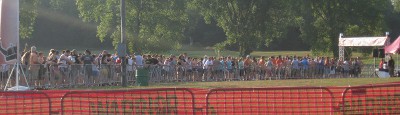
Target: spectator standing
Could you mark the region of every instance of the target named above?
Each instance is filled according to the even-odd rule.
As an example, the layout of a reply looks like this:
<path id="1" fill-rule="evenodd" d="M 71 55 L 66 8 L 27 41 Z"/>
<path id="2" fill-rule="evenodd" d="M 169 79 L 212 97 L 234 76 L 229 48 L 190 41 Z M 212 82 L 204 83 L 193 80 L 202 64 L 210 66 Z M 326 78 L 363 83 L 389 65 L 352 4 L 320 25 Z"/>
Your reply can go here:
<path id="1" fill-rule="evenodd" d="M 228 56 L 227 58 L 226 56 L 226 62 L 225 60 L 226 67 L 226 71 L 227 75 L 226 75 L 228 80 L 232 80 L 233 78 L 232 74 L 233 76 L 232 71 L 233 73 L 233 61 L 231 57 L 232 56 Z"/>
<path id="2" fill-rule="evenodd" d="M 127 72 L 127 76 L 132 77 L 133 75 L 133 69 L 134 71 L 133 66 L 134 63 L 133 56 L 129 56 L 127 59 L 127 67 L 126 65 Z"/>
<path id="3" fill-rule="evenodd" d="M 318 73 L 319 75 L 323 75 L 324 73 L 324 64 L 325 60 L 324 57 L 320 57 L 318 61 Z"/>
<path id="4" fill-rule="evenodd" d="M 39 79 L 39 72 L 40 66 L 39 57 L 35 46 L 32 46 L 31 49 L 31 51 L 29 59 L 29 70 L 31 77 L 30 75 L 30 80 L 27 82 L 33 83 L 36 87 L 40 85 L 41 85 Z"/>
<path id="5" fill-rule="evenodd" d="M 308 76 L 307 72 L 308 74 L 309 63 L 308 59 L 305 57 L 304 56 L 301 62 L 302 68 L 302 73 L 301 71 L 302 76 Z"/>
<path id="6" fill-rule="evenodd" d="M 169 57 L 165 59 L 163 63 L 164 78 L 168 79 L 168 77 L 169 77 L 171 72 L 170 71 L 170 65 L 172 60 L 173 59 Z"/>
<path id="7" fill-rule="evenodd" d="M 336 62 L 337 63 L 335 59 L 336 58 L 331 58 L 330 63 L 330 74 L 331 74 L 335 75 L 336 73 L 336 64 L 337 66 Z"/>
<path id="8" fill-rule="evenodd" d="M 38 80 L 40 85 L 44 85 L 44 83 L 46 83 L 48 79 L 45 79 L 45 75 L 46 69 L 44 64 L 46 63 L 45 60 L 46 60 L 43 53 L 41 52 L 39 52 L 38 55 L 38 63 L 40 64 L 38 64 L 40 68 L 39 69 L 39 73 Z"/>
<path id="9" fill-rule="evenodd" d="M 257 77 L 261 80 L 265 78 L 266 68 L 266 64 L 265 57 L 263 56 L 261 56 L 257 64 L 258 64 L 258 69 L 259 67 L 258 72 L 259 70 L 258 75 L 260 77 Z"/>
<path id="10" fill-rule="evenodd" d="M 363 64 L 362 60 L 358 57 L 356 58 L 358 66 L 358 71 L 360 75 L 362 71 Z"/>
<path id="11" fill-rule="evenodd" d="M 244 60 L 244 71 L 245 69 L 244 76 L 244 80 L 250 80 L 250 75 L 252 71 L 251 70 L 252 58 L 251 60 L 250 55 L 247 55 L 245 59 Z"/>
<path id="12" fill-rule="evenodd" d="M 245 69 L 243 58 L 240 58 L 238 61 L 238 66 L 237 64 L 239 71 L 239 76 L 240 80 L 245 80 L 245 75 L 244 77 L 245 72 L 244 67 Z"/>
<path id="13" fill-rule="evenodd" d="M 353 58 L 350 58 L 349 65 L 349 70 L 350 68 L 349 75 L 350 73 L 349 77 L 353 77 L 354 75 L 354 65 L 356 65 L 352 62 L 354 62 Z"/>
<path id="14" fill-rule="evenodd" d="M 360 70 L 360 66 L 358 60 L 359 59 L 354 59 L 353 63 L 352 61 L 353 71 L 354 77 L 358 77 L 360 73 L 359 70 Z"/>
<path id="15" fill-rule="evenodd" d="M 21 60 L 22 64 L 27 65 L 29 65 L 30 62 L 29 62 L 31 51 L 30 49 L 29 51 L 25 52 L 24 53 L 21 58 Z"/>
<path id="16" fill-rule="evenodd" d="M 103 79 L 101 81 L 106 84 L 108 85 L 112 85 L 109 82 L 111 81 L 113 77 L 112 74 L 111 70 L 111 66 L 114 62 L 112 61 L 111 54 L 109 54 L 106 52 L 104 52 L 102 58 L 101 63 L 100 67 L 101 65 L 101 72 L 100 70 L 102 77 L 103 75 Z"/>
<path id="17" fill-rule="evenodd" d="M 209 57 L 207 61 L 206 59 L 205 65 L 204 65 L 206 68 L 205 78 L 203 78 L 207 81 L 208 81 L 212 78 L 210 78 L 212 73 L 213 63 L 213 57 Z"/>
<path id="18" fill-rule="evenodd" d="M 143 65 L 143 58 L 139 53 L 135 53 L 135 59 L 137 68 L 138 67 L 142 67 Z"/>
<path id="19" fill-rule="evenodd" d="M 77 82 L 79 77 L 78 76 L 78 75 L 80 71 L 78 70 L 81 70 L 81 65 L 78 65 L 82 63 L 81 62 L 78 54 L 76 50 L 74 49 L 73 49 L 68 57 L 71 61 L 72 62 L 71 66 L 70 77 L 71 78 L 70 81 L 71 85 L 75 85 L 75 82 Z"/>
<path id="20" fill-rule="evenodd" d="M 297 58 L 298 57 L 294 57 L 292 62 L 291 63 L 292 69 L 291 73 L 292 73 L 291 77 L 294 78 L 295 77 L 299 77 L 297 76 L 300 68 L 299 66 L 299 62 Z"/>
<path id="21" fill-rule="evenodd" d="M 177 61 L 177 66 L 178 64 L 177 68 L 178 66 L 177 73 L 177 79 L 181 81 L 185 81 L 184 77 L 185 73 L 185 68 L 187 63 L 184 56 L 183 55 L 179 55 Z"/>
<path id="22" fill-rule="evenodd" d="M 379 64 L 379 69 L 383 69 L 383 66 L 385 62 L 383 58 L 382 58 Z"/>
<path id="23" fill-rule="evenodd" d="M 70 56 L 70 50 L 65 50 L 58 60 L 58 67 L 62 75 L 61 82 L 70 82 L 72 81 L 68 81 L 67 76 L 69 75 L 68 73 L 68 69 L 69 65 L 73 63 L 70 59 L 68 59 L 69 54 Z"/>
<path id="24" fill-rule="evenodd" d="M 350 69 L 350 65 L 348 59 L 345 59 L 342 65 L 343 71 L 344 76 L 348 76 L 349 74 Z"/>
<path id="25" fill-rule="evenodd" d="M 268 61 L 266 63 L 266 72 L 269 78 L 270 80 L 271 78 L 274 74 L 273 75 L 274 66 L 274 62 L 272 58 L 274 57 L 272 57 L 268 58 Z"/>
<path id="26" fill-rule="evenodd" d="M 389 56 L 388 67 L 390 76 L 393 77 L 394 75 L 395 63 L 392 57 L 393 56 Z"/>
<path id="27" fill-rule="evenodd" d="M 323 76 L 324 78 L 329 77 L 331 64 L 330 61 L 329 57 L 326 57 L 322 59 L 326 59 L 324 61 L 324 66 L 323 64 L 324 70 L 324 75 Z"/>
<path id="28" fill-rule="evenodd" d="M 85 50 L 85 53 L 81 58 L 84 69 L 85 72 L 84 81 L 85 84 L 88 85 L 92 84 L 94 80 L 92 73 L 93 72 L 93 68 L 92 68 L 94 63 L 94 59 L 89 50 Z"/>

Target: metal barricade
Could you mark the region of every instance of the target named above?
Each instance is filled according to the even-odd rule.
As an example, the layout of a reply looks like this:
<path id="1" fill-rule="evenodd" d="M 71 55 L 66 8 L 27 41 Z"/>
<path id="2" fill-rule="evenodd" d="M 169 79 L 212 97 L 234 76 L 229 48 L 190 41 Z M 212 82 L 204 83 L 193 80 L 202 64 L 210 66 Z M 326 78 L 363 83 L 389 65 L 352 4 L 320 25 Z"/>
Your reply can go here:
<path id="1" fill-rule="evenodd" d="M 323 68 L 314 66 L 294 68 L 291 66 L 267 67 L 253 66 L 255 67 L 241 69 L 234 67 L 230 70 L 214 66 L 209 66 L 207 70 L 200 66 L 162 65 L 151 65 L 147 67 L 149 71 L 149 83 L 182 82 L 218 81 L 228 81 L 241 80 L 245 81 L 256 80 L 273 80 L 296 79 L 316 79 L 339 78 L 366 78 L 377 77 L 376 71 L 374 65 L 365 65 L 360 69 L 356 71 L 354 70 L 348 70 L 344 71 L 343 68 L 337 67 L 335 66 L 327 68 L 328 67 Z M 30 86 L 42 88 L 70 88 L 86 86 L 86 87 L 93 86 L 118 86 L 121 84 L 122 70 L 121 65 L 115 64 L 91 65 L 86 65 L 76 64 L 63 67 L 59 67 L 58 65 L 21 65 L 26 76 L 21 78 L 20 80 L 22 84 L 26 84 L 24 79 L 26 78 Z M 4 65 L 1 72 L 0 85 L 4 87 L 9 75 L 11 71 L 12 65 Z M 130 84 L 132 85 L 136 82 L 135 75 L 136 65 L 128 65 L 126 71 L 126 75 Z M 11 83 L 15 82 L 15 77 L 12 77 Z"/>
<path id="2" fill-rule="evenodd" d="M 17 114 L 50 114 L 51 108 L 51 102 L 49 97 L 47 94 L 40 92 L 31 91 L 27 91 L 21 92 L 23 91 L 13 92 L 8 91 L 6 92 L 0 92 L 0 114 L 6 115 Z"/>
<path id="3" fill-rule="evenodd" d="M 211 89 L 208 93 L 206 97 L 206 113 L 209 114 L 319 114 L 333 114 L 333 97 L 332 93 L 329 89 L 322 87 L 280 87 L 278 88 L 233 88 Z"/>
<path id="4" fill-rule="evenodd" d="M 191 90 L 184 88 L 162 88 L 160 89 L 146 89 L 128 90 L 106 91 L 85 91 L 69 92 L 64 95 L 61 100 L 62 114 L 186 114 L 195 114 L 194 111 L 194 95 Z"/>
<path id="5" fill-rule="evenodd" d="M 1 65 L 0 78 L 0 84 L 2 90 L 6 85 L 8 79 L 10 75 L 11 70 L 14 65 L 3 64 Z M 16 77 L 12 77 L 11 82 L 10 80 L 11 84 L 14 84 L 15 78 Z"/>
<path id="6" fill-rule="evenodd" d="M 346 88 L 343 92 L 342 96 L 342 100 L 341 111 L 345 114 L 400 114 L 400 84 L 395 83 L 395 84 L 373 85 L 363 86 L 359 86 Z"/>

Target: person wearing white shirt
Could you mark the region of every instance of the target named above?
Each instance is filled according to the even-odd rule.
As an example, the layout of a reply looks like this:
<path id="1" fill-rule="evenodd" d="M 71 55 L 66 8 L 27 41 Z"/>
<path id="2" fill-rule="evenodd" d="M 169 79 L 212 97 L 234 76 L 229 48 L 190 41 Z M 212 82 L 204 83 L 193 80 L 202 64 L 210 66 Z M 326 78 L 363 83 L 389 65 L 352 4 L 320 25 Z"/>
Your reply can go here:
<path id="1" fill-rule="evenodd" d="M 211 79 L 209 77 L 211 76 L 213 63 L 213 57 L 210 57 L 205 61 L 204 66 L 205 71 L 204 74 L 204 78 L 202 78 L 207 80 L 207 81 Z"/>
<path id="2" fill-rule="evenodd" d="M 202 59 L 203 70 L 206 70 L 207 69 L 206 62 L 208 59 L 207 55 L 205 55 L 203 61 Z"/>
<path id="3" fill-rule="evenodd" d="M 132 57 L 129 56 L 128 59 L 127 63 L 126 68 L 127 71 L 129 76 L 131 76 L 133 73 L 134 68 L 133 63 L 134 65 L 134 59 L 133 61 Z"/>
<path id="4" fill-rule="evenodd" d="M 350 65 L 347 59 L 343 62 L 342 68 L 343 67 L 344 74 L 346 77 L 349 73 L 350 69 Z"/>

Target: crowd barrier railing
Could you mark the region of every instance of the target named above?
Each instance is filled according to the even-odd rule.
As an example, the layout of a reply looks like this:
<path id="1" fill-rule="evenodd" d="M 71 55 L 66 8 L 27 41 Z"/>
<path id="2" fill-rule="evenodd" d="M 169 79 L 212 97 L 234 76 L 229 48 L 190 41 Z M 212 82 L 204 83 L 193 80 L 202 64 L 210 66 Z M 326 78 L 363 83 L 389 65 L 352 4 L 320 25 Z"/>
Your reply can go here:
<path id="1" fill-rule="evenodd" d="M 345 114 L 396 114 L 400 114 L 400 84 L 382 84 L 378 85 L 369 85 L 363 86 L 349 87 L 344 90 L 341 99 L 342 97 L 342 102 L 341 109 L 344 115 Z"/>
<path id="2" fill-rule="evenodd" d="M 339 67 L 334 67 L 326 68 L 311 66 L 306 68 L 302 67 L 298 68 L 294 68 L 290 66 L 284 66 L 269 68 L 256 66 L 242 69 L 238 68 L 229 69 L 215 66 L 210 66 L 205 69 L 201 66 L 192 66 L 150 65 L 144 67 L 148 70 L 149 82 L 153 83 L 168 82 L 190 82 L 213 81 L 232 81 L 265 80 L 301 79 L 347 78 L 351 78 L 364 77 L 362 78 L 377 77 L 376 68 L 372 65 L 363 65 L 361 68 L 345 70 Z M 21 84 L 28 84 L 33 87 L 48 88 L 71 88 L 83 86 L 87 87 L 94 86 L 116 86 L 121 84 L 121 75 L 122 69 L 121 65 L 116 64 L 108 65 L 83 65 L 79 64 L 77 65 L 72 65 L 61 67 L 57 65 L 21 65 L 25 76 L 20 78 Z M 0 72 L 0 86 L 3 87 L 5 86 L 11 71 L 12 65 L 4 65 Z M 135 72 L 137 68 L 135 65 L 127 65 L 126 74 L 129 84 L 133 86 L 136 80 L 135 76 Z M 14 85 L 15 77 L 11 77 L 10 83 Z M 25 78 L 26 78 L 27 83 L 25 83 Z"/>
<path id="3" fill-rule="evenodd" d="M 329 89 L 322 87 L 282 87 L 278 88 L 232 88 L 214 89 L 210 90 L 206 97 L 206 113 L 209 114 L 330 114 L 334 112 L 333 107 L 333 97 L 332 93 Z"/>
<path id="4" fill-rule="evenodd" d="M 10 91 L 4 92 L 6 91 L 2 91 L 1 93 L 0 91 L 0 114 L 4 115 L 23 114 L 32 114 L 30 115 L 39 114 L 50 114 L 51 110 L 52 104 L 48 95 L 42 92 L 32 91 L 18 91 L 14 92 Z"/>
<path id="5" fill-rule="evenodd" d="M 150 82 L 183 82 L 216 81 L 236 81 L 241 80 L 245 81 L 252 80 L 271 80 L 294 79 L 313 79 L 336 78 L 355 78 L 362 77 L 364 78 L 377 77 L 376 68 L 372 65 L 365 65 L 359 68 L 350 68 L 349 70 L 345 70 L 339 67 L 330 67 L 331 69 L 324 68 L 312 66 L 305 68 L 301 67 L 296 69 L 289 66 L 279 66 L 281 67 L 268 68 L 256 66 L 255 67 L 239 69 L 239 68 L 228 69 L 224 68 L 221 69 L 219 66 L 210 66 L 205 69 L 201 66 L 189 66 L 191 67 L 183 66 L 152 65 L 154 66 L 149 66 Z"/>
<path id="6" fill-rule="evenodd" d="M 163 88 L 159 89 L 144 89 L 128 90 L 106 91 L 83 91 L 69 92 L 64 95 L 61 100 L 61 113 L 64 114 L 186 114 L 195 114 L 194 111 L 195 104 L 194 99 L 194 95 L 191 90 L 184 88 Z"/>

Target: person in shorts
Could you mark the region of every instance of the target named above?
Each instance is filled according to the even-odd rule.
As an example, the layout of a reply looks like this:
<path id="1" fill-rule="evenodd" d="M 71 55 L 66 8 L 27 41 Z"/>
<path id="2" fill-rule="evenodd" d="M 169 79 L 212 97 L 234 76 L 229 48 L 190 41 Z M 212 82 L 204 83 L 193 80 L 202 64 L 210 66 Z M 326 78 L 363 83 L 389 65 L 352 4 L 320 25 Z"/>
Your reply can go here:
<path id="1" fill-rule="evenodd" d="M 34 84 L 34 86 L 38 86 L 40 85 L 39 80 L 39 70 L 40 68 L 39 57 L 35 46 L 33 46 L 32 45 L 31 50 L 29 61 L 29 71 L 31 76 L 29 81 L 27 81 Z"/>

